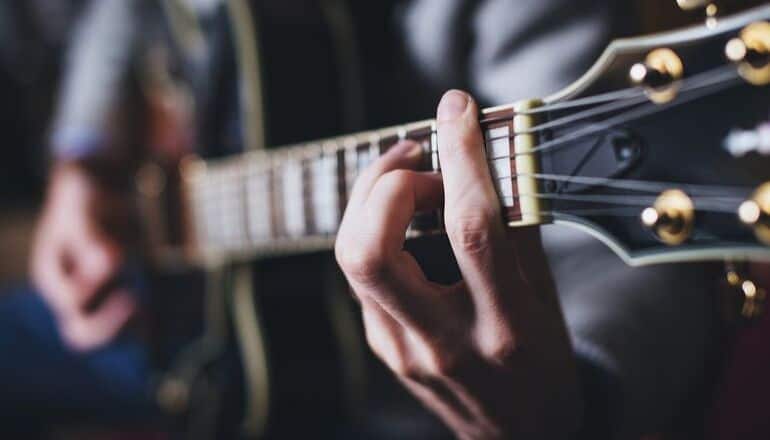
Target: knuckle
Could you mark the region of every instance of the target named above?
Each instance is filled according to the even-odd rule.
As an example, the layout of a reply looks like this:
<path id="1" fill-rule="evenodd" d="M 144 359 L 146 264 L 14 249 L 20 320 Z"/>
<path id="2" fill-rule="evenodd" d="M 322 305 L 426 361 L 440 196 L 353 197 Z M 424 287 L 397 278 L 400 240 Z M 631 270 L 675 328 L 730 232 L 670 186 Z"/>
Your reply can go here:
<path id="1" fill-rule="evenodd" d="M 416 357 L 420 362 L 421 375 L 426 379 L 451 379 L 457 377 L 461 368 L 468 360 L 468 354 L 472 352 L 468 343 L 464 338 L 441 336 L 434 335 L 430 340 L 422 339 L 415 350 Z"/>
<path id="2" fill-rule="evenodd" d="M 399 169 L 397 170 L 393 170 L 386 173 L 378 180 L 377 186 L 381 188 L 385 188 L 387 191 L 398 192 L 402 191 L 407 188 L 408 188 L 412 180 L 413 172 L 409 170 Z"/>
<path id="3" fill-rule="evenodd" d="M 375 332 L 367 329 L 367 343 L 374 354 L 398 377 L 415 380 L 423 376 L 418 366 L 408 358 L 408 357 L 403 351 L 398 349 L 398 343 L 390 339 L 384 338 L 379 334 L 375 334 Z"/>
<path id="4" fill-rule="evenodd" d="M 459 361 L 459 357 L 453 353 L 443 353 L 437 350 L 431 350 L 423 368 L 425 375 L 435 378 L 452 378 L 457 376 L 461 362 Z"/>
<path id="5" fill-rule="evenodd" d="M 490 246 L 490 241 L 492 222 L 491 215 L 485 214 L 479 214 L 477 215 L 468 215 L 452 219 L 447 222 L 447 232 L 451 241 L 465 253 L 474 254 L 480 254 L 485 252 Z"/>
<path id="6" fill-rule="evenodd" d="M 512 335 L 508 337 L 501 337 L 492 343 L 483 345 L 480 349 L 481 356 L 489 362 L 497 365 L 508 366 L 513 364 L 521 351 L 521 348 L 517 342 L 515 337 Z"/>
<path id="7" fill-rule="evenodd" d="M 375 283 L 383 277 L 387 271 L 387 261 L 383 254 L 375 249 L 358 244 L 338 244 L 335 248 L 335 253 L 338 263 L 346 275 L 352 279 L 360 283 L 367 284 Z"/>

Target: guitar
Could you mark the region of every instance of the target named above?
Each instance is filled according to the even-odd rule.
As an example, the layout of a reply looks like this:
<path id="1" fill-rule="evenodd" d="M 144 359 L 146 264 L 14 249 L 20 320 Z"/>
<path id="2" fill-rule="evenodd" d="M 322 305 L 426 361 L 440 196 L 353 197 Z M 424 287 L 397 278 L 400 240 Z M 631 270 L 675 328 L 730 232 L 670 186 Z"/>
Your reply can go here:
<path id="1" fill-rule="evenodd" d="M 614 41 L 584 76 L 565 89 L 547 97 L 526 100 L 483 110 L 479 117 L 485 152 L 507 226 L 517 227 L 557 223 L 581 229 L 600 239 L 629 265 L 708 260 L 770 261 L 770 179 L 770 6 L 763 6 L 729 17 L 717 18 L 709 5 L 707 23 L 679 31 Z M 441 171 L 435 120 L 426 121 L 208 161 L 189 157 L 179 170 L 179 210 L 165 215 L 158 202 L 167 198 L 158 184 L 141 185 L 145 209 L 155 221 L 148 226 L 151 254 L 159 264 L 190 262 L 207 265 L 321 251 L 331 247 L 352 187 L 360 172 L 401 139 L 410 139 L 423 146 L 423 170 Z M 442 233 L 440 212 L 416 217 L 408 233 L 412 237 Z M 168 231 L 181 229 L 184 234 L 175 237 Z"/>
<path id="2" fill-rule="evenodd" d="M 560 223 L 579 228 L 602 240 L 630 265 L 715 259 L 770 260 L 770 188 L 761 185 L 770 178 L 768 129 L 764 122 L 770 117 L 769 91 L 770 73 L 770 7 L 763 7 L 681 31 L 614 41 L 589 71 L 575 83 L 553 95 L 483 110 L 480 119 L 486 153 L 507 224 L 511 227 Z M 356 175 L 401 139 L 412 139 L 424 147 L 424 170 L 440 171 L 434 120 L 426 121 L 209 161 L 188 158 L 181 167 L 183 203 L 180 214 L 185 232 L 181 246 L 170 246 L 161 231 L 150 231 L 154 253 L 161 261 L 181 257 L 189 261 L 240 260 L 315 251 L 330 248 Z M 416 220 L 410 235 L 441 232 L 440 218 Z"/>

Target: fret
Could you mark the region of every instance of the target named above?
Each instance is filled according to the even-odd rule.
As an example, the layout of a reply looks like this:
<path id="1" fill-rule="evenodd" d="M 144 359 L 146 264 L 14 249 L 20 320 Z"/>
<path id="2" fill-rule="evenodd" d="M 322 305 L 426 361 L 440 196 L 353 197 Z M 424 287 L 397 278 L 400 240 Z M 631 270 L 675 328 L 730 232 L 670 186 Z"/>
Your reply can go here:
<path id="1" fill-rule="evenodd" d="M 337 190 L 338 196 L 337 200 L 338 204 L 337 208 L 338 212 L 338 217 L 341 222 L 349 196 L 346 158 L 347 156 L 348 147 L 345 146 L 333 152 L 335 157 L 337 174 Z M 347 139 L 344 139 L 342 145 L 346 145 Z M 327 152 L 330 156 L 332 152 Z"/>
<path id="2" fill-rule="evenodd" d="M 402 130 L 405 139 L 409 139 L 417 143 L 422 147 L 423 153 L 423 159 L 420 169 L 426 171 L 439 171 L 438 160 L 438 153 L 435 129 L 435 121 L 430 120 L 411 124 L 404 126 Z"/>
<path id="3" fill-rule="evenodd" d="M 180 182 L 180 212 L 178 216 L 181 220 L 181 227 L 183 231 L 183 241 L 179 249 L 182 255 L 194 258 L 199 254 L 199 248 L 205 232 L 200 215 L 201 210 L 200 195 L 200 183 L 206 168 L 206 163 L 195 156 L 189 156 L 182 159 L 179 170 Z M 176 250 L 163 244 L 152 243 L 157 249 L 155 257 L 159 254 L 168 254 L 167 249 L 172 252 Z M 151 229 L 147 234 L 152 234 Z"/>
<path id="4" fill-rule="evenodd" d="M 270 171 L 269 154 L 252 154 L 248 157 L 246 183 L 246 196 L 248 211 L 248 220 L 250 243 L 255 246 L 266 244 L 273 238 L 273 217 L 270 193 L 271 186 L 270 181 Z"/>
<path id="5" fill-rule="evenodd" d="M 304 187 L 302 159 L 293 151 L 282 165 L 280 169 L 282 194 L 283 214 L 283 224 L 285 228 L 286 235 L 291 238 L 296 238 L 301 237 L 306 234 L 305 206 L 303 194 L 304 194 Z"/>
<path id="6" fill-rule="evenodd" d="M 396 128 L 383 129 L 378 132 L 378 141 L 377 150 L 373 160 L 375 160 L 385 153 L 402 139 L 405 139 L 406 131 L 404 127 L 394 127 Z"/>
<path id="7" fill-rule="evenodd" d="M 202 179 L 198 182 L 201 196 L 197 201 L 198 211 L 198 220 L 202 219 L 204 246 L 210 250 L 225 251 L 242 248 L 247 242 L 246 221 L 246 214 L 244 200 L 244 189 L 242 175 L 242 168 L 233 163 L 226 162 L 208 165 Z"/>
<path id="8" fill-rule="evenodd" d="M 430 131 L 431 129 L 430 139 L 428 147 L 428 151 L 430 154 L 431 170 L 438 172 L 442 171 L 441 170 L 438 149 L 438 140 L 437 125 L 435 120 L 430 122 Z"/>
<path id="9" fill-rule="evenodd" d="M 513 123 L 513 111 L 507 107 L 484 114 L 484 118 L 490 121 L 481 124 L 484 141 L 485 154 L 488 159 L 490 172 L 495 188 L 503 208 L 504 216 L 507 221 L 513 221 L 521 218 L 521 212 L 516 196 L 518 192 L 517 187 L 517 181 L 514 177 L 516 172 L 516 162 L 513 154 L 514 150 L 513 137 L 514 132 Z"/>
<path id="10" fill-rule="evenodd" d="M 373 162 L 373 158 L 380 154 L 380 148 L 379 139 L 376 135 L 372 135 L 367 142 L 356 145 L 354 152 L 354 163 L 351 181 L 351 188 L 360 174 Z"/>
<path id="11" fill-rule="evenodd" d="M 316 162 L 320 161 L 320 147 L 316 145 L 310 145 L 297 150 L 302 153 L 298 159 L 301 169 L 301 191 L 299 195 L 303 207 L 304 227 L 302 233 L 304 235 L 311 235 L 317 233 L 316 224 L 316 214 L 313 197 L 314 177 L 313 168 Z"/>
<path id="12" fill-rule="evenodd" d="M 340 194 L 339 189 L 338 152 L 339 148 L 333 140 L 325 143 L 320 155 L 313 160 L 311 171 L 311 183 L 309 191 L 311 195 L 314 218 L 314 232 L 322 234 L 333 234 L 338 227 L 341 215 L 339 198 Z"/>
<path id="13" fill-rule="evenodd" d="M 404 126 L 401 130 L 405 139 L 409 139 L 419 144 L 422 149 L 422 162 L 419 169 L 423 171 L 440 171 L 438 164 L 437 136 L 435 134 L 435 121 L 424 121 Z M 410 224 L 408 235 L 414 235 L 428 233 L 441 230 L 443 223 L 443 216 L 441 211 L 431 212 L 417 214 Z"/>
<path id="14" fill-rule="evenodd" d="M 228 247 L 232 249 L 239 249 L 243 248 L 248 244 L 247 221 L 247 214 L 245 202 L 244 169 L 237 163 L 227 164 L 224 174 L 225 194 L 223 198 L 224 202 L 224 227 L 228 230 L 225 234 Z"/>
<path id="15" fill-rule="evenodd" d="M 204 180 L 205 184 L 203 188 L 201 204 L 203 222 L 205 230 L 206 243 L 208 248 L 220 248 L 223 246 L 221 234 L 223 226 L 221 216 L 215 215 L 219 210 L 219 206 L 221 202 L 221 195 L 220 174 L 213 165 L 208 167 Z"/>
<path id="16" fill-rule="evenodd" d="M 284 158 L 279 154 L 272 154 L 273 160 L 271 165 L 268 170 L 268 179 L 270 186 L 270 203 L 271 207 L 273 238 L 280 239 L 287 235 L 284 217 L 284 196 L 282 175 Z"/>
<path id="17" fill-rule="evenodd" d="M 376 132 L 370 135 L 369 140 L 368 146 L 365 154 L 361 156 L 357 165 L 357 173 L 359 174 L 379 157 L 380 157 L 382 153 L 381 144 L 381 137 L 379 133 Z"/>
<path id="18" fill-rule="evenodd" d="M 344 144 L 343 160 L 344 172 L 344 183 L 346 199 L 349 199 L 351 194 L 354 183 L 357 177 L 359 146 L 363 144 L 360 138 L 351 136 L 345 139 Z"/>
<path id="19" fill-rule="evenodd" d="M 514 207 L 513 189 L 512 160 L 510 157 L 511 153 L 510 127 L 506 126 L 501 126 L 486 130 L 484 134 L 485 140 L 486 154 L 489 159 L 491 175 L 504 207 Z"/>

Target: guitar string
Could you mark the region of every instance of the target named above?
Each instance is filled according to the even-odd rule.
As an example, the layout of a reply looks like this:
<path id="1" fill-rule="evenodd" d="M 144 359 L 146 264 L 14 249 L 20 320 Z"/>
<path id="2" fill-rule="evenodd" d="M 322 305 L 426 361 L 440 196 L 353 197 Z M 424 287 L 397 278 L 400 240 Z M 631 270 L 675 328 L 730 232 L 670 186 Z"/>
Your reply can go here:
<path id="1" fill-rule="evenodd" d="M 529 115 L 578 107 L 601 103 L 610 101 L 627 100 L 635 100 L 635 98 L 644 98 L 643 101 L 649 100 L 644 88 L 639 86 L 632 87 L 571 100 L 561 101 L 551 104 L 539 106 L 531 109 L 516 111 L 514 115 Z M 692 76 L 677 81 L 676 84 L 681 85 L 684 90 L 691 88 L 698 87 L 701 82 L 707 82 L 713 76 L 725 72 L 735 72 L 735 67 L 731 65 L 724 65 L 713 69 L 696 74 Z M 478 120 L 481 124 L 500 121 L 509 120 L 511 116 L 496 116 Z"/>
<path id="2" fill-rule="evenodd" d="M 677 104 L 676 100 L 663 105 L 650 102 L 646 95 L 640 96 L 636 93 L 630 94 L 624 92 L 624 100 L 593 108 L 557 119 L 508 135 L 486 138 L 484 143 L 504 139 L 509 140 L 519 134 L 530 134 L 550 129 L 558 128 L 586 120 L 598 115 L 638 104 L 646 104 L 650 108 L 660 111 Z M 717 85 L 723 82 L 740 78 L 732 65 L 725 65 L 680 81 L 681 86 L 678 92 L 680 94 L 707 87 Z M 510 120 L 511 116 L 480 119 L 481 124 L 498 121 Z M 558 138 L 547 141 L 553 143 L 560 142 L 563 138 Z M 700 94 L 689 99 L 697 99 L 708 94 Z M 436 130 L 429 130 L 424 134 L 435 134 Z M 490 159 L 506 158 L 510 156 L 498 156 Z M 429 149 L 432 154 L 437 149 Z M 615 122 L 616 125 L 627 121 Z M 535 151 L 531 151 L 522 154 L 530 154 Z M 636 89 L 622 91 L 625 92 L 632 91 Z M 345 147 L 340 147 L 340 150 L 345 150 Z M 599 132 L 603 129 L 597 127 Z M 537 107 L 540 109 L 549 107 Z M 543 147 L 542 143 L 537 147 Z"/>
<path id="3" fill-rule="evenodd" d="M 493 160 L 503 158 L 509 158 L 543 152 L 551 152 L 571 141 L 577 140 L 608 129 L 632 120 L 636 120 L 662 111 L 712 94 L 742 83 L 740 77 L 736 75 L 730 79 L 723 80 L 723 82 L 706 86 L 701 90 L 697 90 L 686 96 L 681 96 L 674 100 L 664 104 L 647 104 L 609 118 L 599 123 L 592 124 L 568 134 L 540 143 L 529 151 L 489 158 Z M 514 137 L 508 135 L 509 139 Z"/>
<path id="4" fill-rule="evenodd" d="M 243 249 L 245 245 L 257 248 L 263 247 L 268 248 L 276 246 L 275 240 L 288 241 L 290 246 L 292 241 L 313 238 L 326 238 L 331 239 L 337 234 L 339 227 L 339 220 L 337 220 L 330 233 L 313 229 L 319 225 L 303 226 L 301 231 L 297 231 L 293 234 L 284 231 L 276 233 L 271 227 L 260 229 L 257 236 L 253 236 L 255 229 L 244 224 L 239 228 L 242 236 L 230 235 L 223 237 L 226 241 L 225 246 L 233 246 L 238 249 Z M 558 218 L 567 218 L 571 216 L 639 217 L 642 211 L 634 206 L 625 206 L 621 207 L 556 210 L 544 210 L 538 211 L 537 215 Z M 732 213 L 731 211 L 710 209 L 695 208 L 699 211 L 711 211 L 721 213 Z M 443 224 L 436 229 L 432 229 L 427 232 L 444 232 Z M 438 211 L 423 211 L 415 214 L 434 214 L 438 215 Z"/>
<path id="5" fill-rule="evenodd" d="M 678 188 L 684 191 L 693 198 L 699 199 L 701 205 L 705 202 L 716 203 L 721 202 L 732 208 L 745 199 L 752 189 L 750 186 L 708 185 L 674 182 L 652 181 L 595 177 L 537 173 L 535 174 L 519 173 L 509 176 L 498 177 L 497 181 L 511 180 L 516 177 L 521 176 L 533 177 L 540 180 L 549 181 L 558 181 L 589 185 L 598 185 L 610 188 L 625 189 L 636 191 L 660 192 L 667 189 Z M 635 200 L 641 200 L 644 204 L 651 205 L 656 197 L 618 194 L 605 195 L 597 194 L 582 195 L 543 193 L 539 197 L 544 198 L 591 201 L 612 203 L 611 197 L 620 198 L 627 201 L 636 196 Z M 339 206 L 339 197 L 326 199 L 326 203 L 318 203 L 314 197 L 306 197 L 312 202 L 312 206 Z M 337 187 L 337 178 L 332 178 L 332 180 Z M 311 185 L 303 185 L 306 189 Z M 518 195 L 523 198 L 526 195 Z"/>
<path id="6" fill-rule="evenodd" d="M 619 115 L 620 117 L 610 118 L 609 120 L 597 125 L 597 127 L 590 132 L 605 129 L 612 126 L 633 118 L 638 117 L 637 114 L 644 116 L 659 111 L 670 106 L 663 106 L 657 105 L 653 108 L 654 112 L 638 112 L 634 111 Z M 695 96 L 691 96 L 686 100 L 684 102 L 703 96 L 703 93 L 700 93 Z M 590 133 L 579 133 L 579 136 L 569 136 L 571 139 L 588 135 Z M 536 150 L 541 150 L 548 146 L 548 142 L 537 147 Z M 549 141 L 551 146 L 557 145 L 554 143 L 564 138 L 560 138 Z M 705 86 L 712 85 L 718 85 L 718 81 L 712 81 Z M 499 157 L 497 158 L 491 158 L 490 160 L 498 159 L 503 157 Z M 719 81 L 727 81 L 724 79 L 720 78 Z M 533 151 L 526 154 L 530 154 L 536 151 Z M 735 74 L 733 78 L 738 77 Z M 702 83 L 699 87 L 703 87 Z M 691 87 L 693 90 L 695 87 Z M 681 104 L 681 100 L 678 100 Z M 574 122 L 574 118 L 573 120 L 570 122 Z M 510 155 L 505 157 L 511 157 Z M 619 180 L 623 179 L 616 179 Z"/>
<path id="7" fill-rule="evenodd" d="M 511 139 L 517 134 L 533 133 L 540 130 L 551 129 L 575 123 L 591 117 L 637 103 L 640 87 L 597 95 L 598 101 L 607 101 L 611 99 L 617 100 L 619 96 L 626 98 L 623 105 L 619 102 L 612 102 L 610 107 L 598 107 L 564 117 L 561 121 L 555 120 L 547 122 L 538 126 L 532 127 L 525 132 L 518 132 L 513 135 L 488 138 L 484 141 L 489 142 L 501 139 Z M 681 85 L 680 94 L 692 90 L 718 84 L 720 82 L 739 77 L 733 66 L 725 65 L 680 81 Z M 562 142 L 589 135 L 596 131 L 602 131 L 611 119 L 585 127 L 577 133 L 570 134 L 560 138 L 552 139 L 535 147 L 542 149 Z M 642 103 L 646 102 L 653 109 L 660 111 L 671 106 L 670 104 L 676 104 L 677 99 L 670 103 L 662 105 L 651 103 L 645 95 Z M 574 100 L 575 104 L 584 105 L 590 104 L 589 97 Z M 506 158 L 511 156 L 499 156 L 488 158 L 492 160 Z M 346 147 L 340 145 L 335 153 L 346 150 Z M 556 104 L 567 104 L 574 101 L 565 101 Z M 537 110 L 549 108 L 549 106 L 537 107 Z M 436 132 L 428 130 L 425 134 L 432 134 Z M 503 120 L 510 120 L 511 116 L 506 116 Z M 585 128 L 593 128 L 587 134 Z M 624 122 L 612 121 L 615 125 Z M 430 148 L 429 153 L 438 151 Z M 522 154 L 530 154 L 536 151 L 530 151 Z M 479 121 L 483 123 L 494 119 Z M 324 155 L 319 153 L 318 158 Z M 223 165 L 229 165 L 226 161 Z"/>
<path id="8" fill-rule="evenodd" d="M 528 115 L 561 110 L 590 105 L 627 98 L 632 98 L 645 95 L 644 88 L 637 86 L 627 88 L 585 97 L 569 100 L 556 102 L 556 103 L 544 105 L 530 109 L 518 111 L 517 114 Z"/>
<path id="9" fill-rule="evenodd" d="M 650 206 L 654 204 L 656 197 L 652 196 L 643 197 L 639 196 L 630 197 L 625 195 L 607 194 L 592 194 L 586 195 L 572 194 L 529 193 L 531 194 L 520 194 L 501 198 L 508 199 L 535 198 L 553 200 L 563 200 L 590 203 L 604 203 L 613 205 Z M 712 199 L 702 196 L 700 197 L 692 197 L 693 205 L 696 210 L 723 210 L 729 212 L 735 212 L 734 210 L 743 199 L 736 198 L 731 200 L 719 199 Z"/>
<path id="10" fill-rule="evenodd" d="M 506 139 L 510 140 L 517 135 L 524 134 L 531 134 L 543 131 L 566 126 L 592 118 L 598 115 L 638 104 L 645 104 L 649 107 L 661 110 L 675 104 L 677 100 L 662 105 L 652 102 L 639 86 L 605 94 L 597 95 L 595 102 L 592 97 L 574 100 L 577 105 L 565 106 L 556 108 L 567 108 L 587 105 L 598 102 L 615 101 L 556 119 L 534 126 L 526 130 L 518 131 L 512 135 L 508 135 L 486 138 L 485 142 Z M 717 85 L 723 82 L 740 78 L 734 66 L 730 65 L 725 65 L 692 76 L 678 81 L 679 87 L 678 93 L 681 94 L 707 87 Z M 517 112 L 513 115 L 534 113 L 534 110 L 543 112 L 552 110 L 558 104 L 569 104 L 573 101 L 565 101 L 549 106 L 537 107 L 531 111 Z M 501 121 L 510 121 L 512 116 L 508 115 L 504 117 L 494 117 L 479 120 L 479 124 Z M 426 130 L 426 134 L 435 134 L 437 130 Z M 438 151 L 431 148 L 430 153 Z M 559 138 L 550 140 L 555 143 Z M 344 150 L 345 146 L 339 149 Z"/>
<path id="11" fill-rule="evenodd" d="M 662 105 L 649 102 L 645 95 L 643 100 L 634 99 L 612 103 L 542 124 L 529 129 L 524 133 L 532 133 L 574 123 L 607 112 L 636 104 L 647 103 L 646 105 L 628 112 L 619 114 L 604 121 L 587 126 L 574 132 L 545 142 L 540 144 L 528 152 L 518 153 L 488 157 L 486 161 L 491 161 L 516 157 L 522 155 L 528 155 L 536 152 L 550 150 L 559 145 L 571 140 L 576 140 L 607 129 L 625 122 L 653 114 L 676 105 L 685 103 L 707 95 L 714 91 L 710 89 L 722 85 L 719 89 L 726 88 L 731 80 L 737 80 L 739 77 L 732 66 L 723 66 L 692 77 L 689 83 L 681 86 L 679 91 L 680 95 L 691 91 L 704 90 Z M 308 160 L 300 160 L 301 169 L 303 173 L 314 165 Z M 485 143 L 501 139 L 511 139 L 515 136 L 506 135 L 505 136 L 486 138 Z M 429 149 L 431 154 L 437 150 Z M 303 186 L 304 190 L 308 186 Z"/>
<path id="12" fill-rule="evenodd" d="M 579 184 L 604 186 L 612 188 L 625 189 L 637 191 L 646 191 L 658 193 L 668 189 L 678 188 L 691 195 L 700 195 L 723 196 L 725 191 L 736 197 L 752 192 L 752 187 L 746 186 L 720 185 L 712 185 L 672 182 L 637 180 L 633 179 L 584 176 L 572 176 L 564 174 L 528 173 L 518 173 L 507 176 L 498 177 L 497 180 L 513 179 L 520 176 L 525 177 L 532 177 L 539 180 L 566 182 Z"/>
<path id="13" fill-rule="evenodd" d="M 631 105 L 638 102 L 640 95 L 644 98 L 641 102 L 657 107 L 663 106 L 651 103 L 640 87 L 635 87 L 601 94 L 590 97 L 560 102 L 530 110 L 526 112 L 517 112 L 517 114 L 525 114 L 543 111 L 589 105 L 593 103 L 624 99 Z M 717 83 L 726 79 L 737 78 L 738 76 L 734 67 L 730 65 L 724 65 L 679 81 L 681 93 Z M 555 120 L 531 128 L 525 132 L 520 132 L 515 134 L 533 133 L 539 129 L 551 129 L 577 122 L 617 108 L 613 106 L 605 109 L 588 109 L 589 113 L 584 113 L 582 118 L 580 112 L 564 118 L 565 124 L 554 124 Z M 481 124 L 496 121 L 511 120 L 511 114 L 504 117 L 495 117 L 479 120 Z M 349 149 L 341 141 L 334 139 L 329 141 L 337 145 L 335 153 Z M 492 141 L 500 139 L 512 139 L 512 135 L 488 138 L 486 141 Z M 424 135 L 434 134 L 435 130 L 426 129 Z M 306 145 L 319 144 L 320 142 L 311 142 Z M 368 147 L 369 143 L 357 145 Z M 619 103 L 610 103 L 614 105 L 619 105 Z M 430 152 L 436 152 L 432 148 Z"/>
<path id="14" fill-rule="evenodd" d="M 557 181 L 589 185 L 601 185 L 609 188 L 626 189 L 634 191 L 660 192 L 672 188 L 679 188 L 694 197 L 707 197 L 710 201 L 731 203 L 731 206 L 745 199 L 746 195 L 750 193 L 753 188 L 745 186 L 713 185 L 694 184 L 683 182 L 669 182 L 582 176 L 539 173 L 532 174 L 526 173 L 519 173 L 511 175 L 499 177 L 495 180 L 501 181 L 510 180 L 520 176 L 531 177 L 539 180 L 550 181 Z M 329 198 L 326 203 L 318 203 L 316 198 L 308 197 L 314 206 L 338 205 L 340 198 Z M 610 201 L 599 195 L 589 195 L 597 202 Z M 334 176 L 330 179 L 335 187 L 339 187 L 338 176 Z M 303 189 L 318 186 L 308 184 L 307 179 L 303 179 Z M 648 197 L 642 200 L 647 204 L 651 204 L 655 198 Z M 554 194 L 543 193 L 542 198 L 556 198 Z M 614 194 L 610 197 L 622 197 L 627 200 L 629 196 Z M 576 196 L 565 194 L 564 199 L 570 198 L 574 201 Z"/>
<path id="15" fill-rule="evenodd" d="M 653 105 L 658 105 L 650 102 L 649 98 L 645 93 L 640 96 L 635 96 L 618 101 L 599 106 L 540 124 L 534 126 L 528 129 L 516 132 L 516 134 L 530 134 L 540 132 L 549 129 L 557 128 L 587 119 L 594 116 L 637 104 L 646 103 Z M 697 74 L 685 80 L 681 80 L 678 93 L 682 93 L 708 86 L 731 78 L 737 76 L 734 66 L 721 66 L 721 67 Z"/>
<path id="16" fill-rule="evenodd" d="M 519 194 L 511 196 L 501 196 L 502 199 L 519 199 L 527 197 L 555 200 L 564 200 L 589 203 L 600 203 L 639 206 L 648 206 L 653 205 L 657 197 L 653 196 L 647 196 L 616 194 L 567 194 L 545 193 L 532 193 L 528 194 Z M 735 208 L 745 199 L 742 197 L 736 197 L 716 195 L 698 195 L 690 194 L 696 210 L 710 210 L 726 212 L 735 212 Z M 339 200 L 328 199 L 326 203 L 319 203 L 311 199 L 313 207 L 335 206 L 339 208 Z M 604 181 L 607 179 L 599 179 L 598 180 Z"/>

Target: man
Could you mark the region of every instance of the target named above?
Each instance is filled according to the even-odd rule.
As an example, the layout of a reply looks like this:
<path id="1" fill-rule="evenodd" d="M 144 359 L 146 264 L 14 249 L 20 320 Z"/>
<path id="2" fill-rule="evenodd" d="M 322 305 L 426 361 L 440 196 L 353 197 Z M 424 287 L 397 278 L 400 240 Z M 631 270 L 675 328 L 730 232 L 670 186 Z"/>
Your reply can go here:
<path id="1" fill-rule="evenodd" d="M 409 171 L 414 165 L 413 145 L 404 144 L 388 153 L 357 183 L 336 247 L 338 259 L 362 305 L 369 343 L 410 389 L 462 437 L 502 437 L 512 434 L 558 436 L 591 429 L 622 434 L 652 431 L 669 424 L 673 410 L 699 381 L 709 319 L 708 304 L 692 271 L 668 268 L 631 271 L 585 238 L 553 231 L 554 269 L 580 369 L 579 374 L 536 230 L 506 231 L 496 219 L 497 203 L 478 151 L 477 102 L 464 92 L 449 92 L 439 108 L 440 152 L 445 179 Z M 357 129 L 355 116 L 366 110 L 365 128 L 425 117 L 442 89 L 454 87 L 470 88 L 483 103 L 510 102 L 526 96 L 543 96 L 567 84 L 585 69 L 629 14 L 623 5 L 558 0 L 521 2 L 427 0 L 360 5 L 346 2 L 254 2 L 263 53 L 269 144 L 282 144 Z M 88 350 L 108 344 L 135 312 L 136 301 L 127 288 L 113 283 L 124 259 L 123 246 L 98 223 L 88 208 L 115 200 L 77 162 L 111 146 L 104 116 L 117 106 L 110 93 L 82 103 L 79 84 L 109 92 L 127 70 L 124 61 L 136 48 L 139 3 L 112 0 L 93 3 L 92 39 L 84 30 L 76 48 L 56 131 L 56 161 L 33 262 L 33 278 L 55 317 L 63 339 L 74 349 Z M 449 237 L 464 281 L 444 288 L 426 281 L 412 257 L 400 251 L 404 227 L 414 212 L 436 206 L 444 198 Z M 202 93 L 201 139 L 211 156 L 238 150 L 238 113 L 232 71 L 221 73 L 216 64 L 204 63 L 202 89 L 219 93 Z M 213 48 L 227 39 L 216 2 L 192 2 Z M 611 271 L 590 282 L 572 283 L 577 275 L 569 265 L 580 259 L 582 245 Z M 337 26 L 328 5 L 349 7 L 349 26 Z M 358 96 L 345 95 L 353 82 L 339 83 L 342 72 L 359 79 L 362 87 Z M 658 318 L 663 303 L 671 312 L 654 328 L 642 328 L 652 315 Z M 674 356 L 682 339 L 699 341 L 687 355 Z M 675 298 L 665 295 L 671 281 L 690 287 Z M 359 49 L 343 50 L 349 36 L 339 29 L 354 30 Z M 696 310 L 691 321 L 678 320 L 677 310 Z M 686 369 L 695 369 L 688 382 L 679 380 Z M 92 56 L 109 60 L 113 63 L 88 63 Z M 297 120 L 297 102 L 302 102 L 304 118 Z M 649 385 L 658 380 L 667 385 L 653 391 Z M 329 62 L 343 54 L 344 63 Z M 344 110 L 334 103 L 350 103 Z"/>

